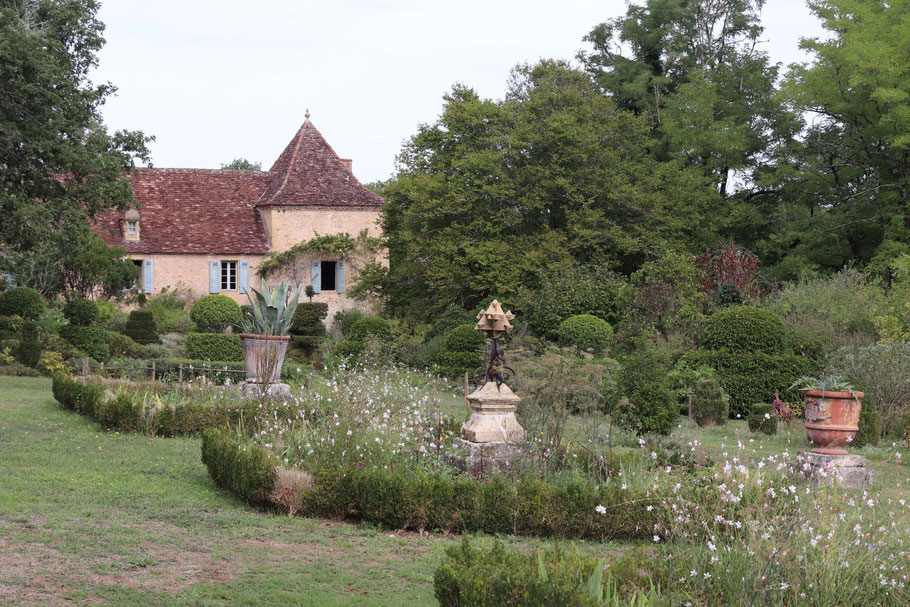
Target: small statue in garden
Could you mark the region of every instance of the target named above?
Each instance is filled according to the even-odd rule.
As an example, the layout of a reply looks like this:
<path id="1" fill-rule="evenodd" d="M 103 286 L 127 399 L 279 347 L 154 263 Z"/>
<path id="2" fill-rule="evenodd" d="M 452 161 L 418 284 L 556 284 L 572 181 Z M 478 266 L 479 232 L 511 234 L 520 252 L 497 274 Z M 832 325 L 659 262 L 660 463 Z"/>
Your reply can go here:
<path id="1" fill-rule="evenodd" d="M 774 400 L 772 402 L 773 409 L 776 415 L 783 421 L 789 424 L 793 419 L 793 414 L 792 412 L 781 399 L 779 395 L 779 391 L 776 391 Z"/>
<path id="2" fill-rule="evenodd" d="M 492 339 L 490 351 L 482 366 L 475 371 L 475 379 L 479 388 L 466 398 L 472 410 L 470 418 L 461 428 L 460 437 L 454 440 L 459 453 L 448 455 L 449 463 L 475 476 L 484 474 L 484 470 L 500 470 L 511 469 L 517 460 L 526 455 L 525 432 L 514 415 L 520 400 L 507 385 L 507 381 L 514 375 L 514 370 L 506 366 L 498 340 L 499 336 L 512 330 L 511 321 L 515 318 L 511 312 L 504 312 L 499 302 L 494 300 L 488 308 L 477 315 L 478 321 L 474 328 Z"/>
<path id="3" fill-rule="evenodd" d="M 487 309 L 478 313 L 478 321 L 475 326 L 475 330 L 484 334 L 492 339 L 490 352 L 484 360 L 484 365 L 475 370 L 474 375 L 475 381 L 479 386 L 494 380 L 498 390 L 503 383 L 514 375 L 514 370 L 506 365 L 498 339 L 501 334 L 511 332 L 513 327 L 511 323 L 515 316 L 509 311 L 504 313 L 498 301 L 494 300 Z"/>

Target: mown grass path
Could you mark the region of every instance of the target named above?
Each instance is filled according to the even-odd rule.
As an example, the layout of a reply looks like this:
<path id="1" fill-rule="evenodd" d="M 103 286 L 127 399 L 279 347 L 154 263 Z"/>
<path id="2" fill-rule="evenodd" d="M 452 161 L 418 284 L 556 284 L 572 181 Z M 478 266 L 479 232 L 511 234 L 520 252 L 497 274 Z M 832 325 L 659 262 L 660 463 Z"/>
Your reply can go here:
<path id="1" fill-rule="evenodd" d="M 249 605 L 254 606 L 308 605 L 434 605 L 432 574 L 451 538 L 393 533 L 329 521 L 295 518 L 255 511 L 213 485 L 200 461 L 199 439 L 164 439 L 107 432 L 85 417 L 60 410 L 51 396 L 49 379 L 0 377 L 0 605 L 75 605 L 98 604 L 136 607 Z"/>

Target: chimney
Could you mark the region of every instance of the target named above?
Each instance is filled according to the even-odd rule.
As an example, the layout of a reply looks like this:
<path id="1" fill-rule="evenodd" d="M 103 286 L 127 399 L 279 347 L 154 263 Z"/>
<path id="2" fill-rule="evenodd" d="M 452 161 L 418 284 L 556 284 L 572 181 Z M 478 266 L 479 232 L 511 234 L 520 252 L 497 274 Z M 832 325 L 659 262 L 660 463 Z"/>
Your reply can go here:
<path id="1" fill-rule="evenodd" d="M 352 159 L 341 159 L 345 166 L 349 172 L 352 172 L 352 163 L 353 163 Z"/>

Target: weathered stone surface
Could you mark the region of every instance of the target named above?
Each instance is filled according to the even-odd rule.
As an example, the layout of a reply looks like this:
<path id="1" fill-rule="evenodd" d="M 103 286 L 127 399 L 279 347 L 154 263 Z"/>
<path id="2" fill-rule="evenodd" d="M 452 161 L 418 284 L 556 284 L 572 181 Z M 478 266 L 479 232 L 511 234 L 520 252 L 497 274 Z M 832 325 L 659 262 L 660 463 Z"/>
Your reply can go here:
<path id="1" fill-rule="evenodd" d="M 479 443 L 457 438 L 454 441 L 455 452 L 446 454 L 444 458 L 446 462 L 461 471 L 477 477 L 494 472 L 506 472 L 514 469 L 529 454 L 530 446 L 525 443 Z"/>
<path id="2" fill-rule="evenodd" d="M 289 399 L 291 395 L 290 385 L 282 383 L 269 384 L 268 393 L 270 397 L 282 399 Z M 244 397 L 248 399 L 258 399 L 260 395 L 261 384 L 248 382 L 241 383 L 241 390 Z"/>
<path id="3" fill-rule="evenodd" d="M 861 489 L 866 489 L 870 488 L 874 479 L 874 471 L 866 466 L 867 461 L 865 457 L 851 454 L 841 455 L 831 455 L 799 451 L 793 466 L 794 472 L 806 478 L 811 486 L 828 485 L 835 485 L 842 488 Z"/>
<path id="4" fill-rule="evenodd" d="M 505 383 L 497 386 L 495 382 L 488 382 L 467 397 L 472 411 L 471 418 L 462 426 L 461 437 L 467 441 L 475 443 L 524 443 L 526 434 L 514 415 L 520 400 Z"/>

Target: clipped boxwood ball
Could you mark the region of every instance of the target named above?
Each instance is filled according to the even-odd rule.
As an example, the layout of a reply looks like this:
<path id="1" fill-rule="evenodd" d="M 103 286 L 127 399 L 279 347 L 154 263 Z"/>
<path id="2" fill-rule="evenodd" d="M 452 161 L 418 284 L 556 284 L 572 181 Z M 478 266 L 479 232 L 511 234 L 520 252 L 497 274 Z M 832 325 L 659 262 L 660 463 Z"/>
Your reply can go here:
<path id="1" fill-rule="evenodd" d="M 700 335 L 700 345 L 705 350 L 727 350 L 733 352 L 762 353 L 773 355 L 785 354 L 788 344 L 785 326 L 779 317 L 767 310 L 751 306 L 733 306 L 721 310 L 713 314 L 707 321 Z"/>
<path id="2" fill-rule="evenodd" d="M 29 287 L 15 287 L 4 292 L 0 297 L 0 316 L 11 316 L 16 315 L 26 319 L 37 319 L 46 308 L 44 299 L 39 292 Z"/>
<path id="3" fill-rule="evenodd" d="M 233 299 L 225 295 L 215 294 L 202 297 L 195 301 L 190 310 L 190 317 L 196 324 L 200 333 L 223 333 L 230 327 L 240 325 L 242 321 L 241 307 Z"/>
<path id="4" fill-rule="evenodd" d="M 463 324 L 450 330 L 446 335 L 443 349 L 452 352 L 476 352 L 482 347 L 485 341 L 484 335 L 474 329 L 474 325 L 470 324 Z"/>
<path id="5" fill-rule="evenodd" d="M 604 320 L 589 314 L 582 314 L 569 317 L 560 324 L 558 330 L 559 344 L 566 347 L 574 347 L 580 351 L 590 351 L 599 356 L 608 349 L 612 343 L 613 333 L 611 326 Z"/>
<path id="6" fill-rule="evenodd" d="M 77 299 L 66 303 L 63 309 L 64 316 L 71 324 L 79 326 L 88 326 L 97 322 L 100 316 L 100 311 L 98 305 L 93 301 L 86 299 Z"/>
<path id="7" fill-rule="evenodd" d="M 349 340 L 358 341 L 364 341 L 367 337 L 371 336 L 383 339 L 390 335 L 391 329 L 387 320 L 377 316 L 364 316 L 355 322 L 351 328 L 348 337 Z"/>

